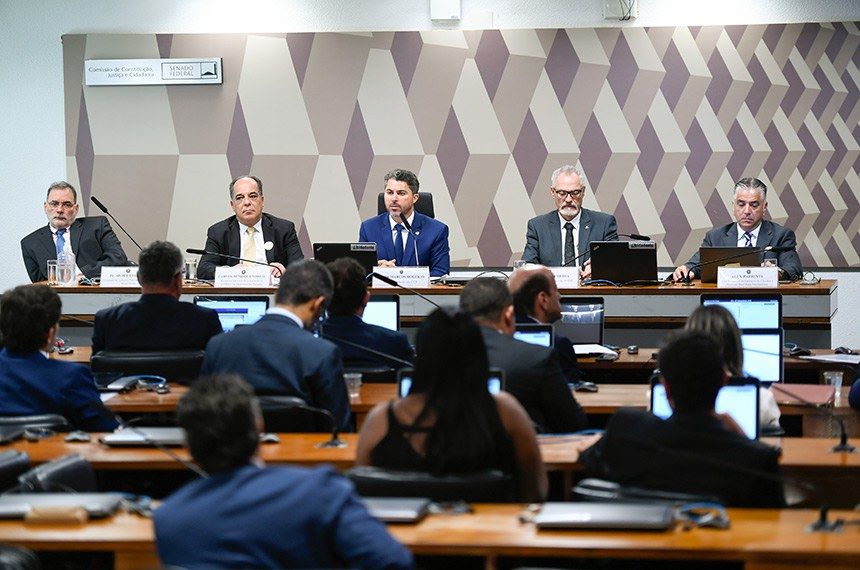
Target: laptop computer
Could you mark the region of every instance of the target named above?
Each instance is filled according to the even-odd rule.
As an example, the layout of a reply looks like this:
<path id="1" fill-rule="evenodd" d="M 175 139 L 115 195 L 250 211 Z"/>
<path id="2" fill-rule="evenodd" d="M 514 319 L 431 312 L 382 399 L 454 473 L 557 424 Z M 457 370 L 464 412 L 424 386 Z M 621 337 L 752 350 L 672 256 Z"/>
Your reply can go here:
<path id="1" fill-rule="evenodd" d="M 524 323 L 518 323 L 515 327 L 515 331 L 513 337 L 518 340 L 532 344 L 545 347 L 552 347 L 554 340 L 554 330 L 553 325 Z"/>
<path id="2" fill-rule="evenodd" d="M 598 241 L 590 243 L 591 251 L 590 255 L 592 275 L 590 280 L 604 280 L 619 284 L 631 283 L 638 281 L 652 282 L 657 280 L 657 266 L 656 243 L 651 241 Z"/>
<path id="3" fill-rule="evenodd" d="M 93 375 L 97 389 L 101 392 L 121 392 L 129 390 L 135 387 L 138 381 L 138 376 L 128 375 L 122 372 L 94 372 Z"/>
<path id="4" fill-rule="evenodd" d="M 362 497 L 362 501 L 372 516 L 384 522 L 391 523 L 414 523 L 419 521 L 427 515 L 431 502 L 429 498 L 395 497 Z"/>
<path id="5" fill-rule="evenodd" d="M 702 246 L 699 251 L 700 257 L 700 266 L 698 270 L 702 283 L 716 283 L 718 267 L 723 266 L 746 267 L 761 267 L 762 253 L 755 248 L 737 247 Z"/>
<path id="6" fill-rule="evenodd" d="M 732 417 L 748 438 L 754 440 L 758 438 L 759 432 L 759 382 L 751 378 L 732 378 L 729 383 L 721 388 L 718 394 L 715 406 L 715 410 L 719 413 L 727 413 Z M 652 383 L 651 390 L 650 409 L 653 414 L 663 419 L 668 419 L 673 412 L 666 395 L 665 386 L 656 378 Z"/>
<path id="7" fill-rule="evenodd" d="M 668 530 L 674 526 L 674 510 L 671 506 L 634 504 L 619 502 L 604 503 L 598 502 L 582 502 L 574 503 L 546 502 L 533 520 L 537 528 L 594 529 L 639 530 Z"/>
<path id="8" fill-rule="evenodd" d="M 505 384 L 504 382 L 505 378 L 503 370 L 498 368 L 490 368 L 487 380 L 487 385 L 488 391 L 492 394 L 497 394 L 504 389 Z M 413 382 L 414 370 L 410 368 L 403 368 L 398 371 L 398 393 L 401 398 L 408 396 L 412 387 Z"/>
<path id="9" fill-rule="evenodd" d="M 612 352 L 603 345 L 605 310 L 603 297 L 563 297 L 560 302 L 561 308 L 561 319 L 553 325 L 557 336 L 567 337 L 572 343 L 577 356 L 584 356 Z"/>
<path id="10" fill-rule="evenodd" d="M 377 264 L 377 247 L 375 242 L 354 242 L 352 243 L 314 243 L 313 247 L 314 259 L 323 263 L 328 263 L 340 258 L 347 257 L 354 259 L 364 267 L 365 273 L 369 274 Z"/>
<path id="11" fill-rule="evenodd" d="M 185 445 L 185 435 L 183 430 L 178 427 L 141 427 L 133 428 L 119 429 L 100 438 L 100 440 L 103 444 L 116 447 L 141 446 L 154 446 L 154 443 L 162 446 L 171 447 L 180 447 Z"/>
<path id="12" fill-rule="evenodd" d="M 745 375 L 758 379 L 762 384 L 769 385 L 783 380 L 784 364 L 784 357 L 782 349 L 783 343 L 783 329 L 743 329 L 741 333 L 741 341 L 743 352 L 743 371 Z"/>
<path id="13" fill-rule="evenodd" d="M 0 444 L 6 444 L 14 441 L 22 437 L 26 428 L 22 426 L 8 425 L 0 426 Z"/>
<path id="14" fill-rule="evenodd" d="M 373 295 L 365 308 L 362 318 L 365 323 L 376 325 L 394 331 L 398 331 L 400 326 L 399 296 L 395 295 Z"/>
<path id="15" fill-rule="evenodd" d="M 120 506 L 122 499 L 122 495 L 117 493 L 23 493 L 0 495 L 0 519 L 14 519 L 23 518 L 34 509 L 43 508 L 84 508 L 91 518 L 102 518 L 113 514 Z"/>
<path id="16" fill-rule="evenodd" d="M 782 295 L 777 293 L 755 294 L 737 294 L 718 293 L 714 294 L 702 294 L 700 303 L 704 306 L 715 304 L 723 306 L 731 313 L 740 329 L 776 329 L 782 327 Z"/>
<path id="17" fill-rule="evenodd" d="M 237 326 L 252 325 L 264 315 L 269 306 L 269 298 L 265 296 L 245 296 L 211 295 L 209 296 L 194 296 L 194 304 L 216 310 L 223 330 L 228 333 Z"/>

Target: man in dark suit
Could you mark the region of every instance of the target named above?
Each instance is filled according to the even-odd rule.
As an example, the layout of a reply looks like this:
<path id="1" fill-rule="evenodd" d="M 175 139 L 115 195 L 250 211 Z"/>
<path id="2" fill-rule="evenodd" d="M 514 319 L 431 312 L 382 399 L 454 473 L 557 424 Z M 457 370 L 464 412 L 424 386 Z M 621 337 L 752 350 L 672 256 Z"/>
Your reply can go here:
<path id="1" fill-rule="evenodd" d="M 322 330 L 324 337 L 338 345 L 342 349 L 344 365 L 348 367 L 376 367 L 401 368 L 405 365 L 403 361 L 411 362 L 414 356 L 413 351 L 405 334 L 364 322 L 362 316 L 370 298 L 363 266 L 351 258 L 341 258 L 327 265 L 334 282 L 334 292 Z M 356 344 L 393 357 L 389 359 L 354 346 L 349 346 L 346 342 Z"/>
<path id="2" fill-rule="evenodd" d="M 214 254 L 202 255 L 197 271 L 197 277 L 201 279 L 214 279 L 216 266 L 234 266 L 241 262 L 234 257 L 250 259 L 271 265 L 273 275 L 277 277 L 281 275 L 288 264 L 303 259 L 303 255 L 293 222 L 263 213 L 264 201 L 262 181 L 257 176 L 244 175 L 236 178 L 229 184 L 230 206 L 235 215 L 213 225 L 208 229 L 205 250 Z M 214 253 L 234 256 L 225 257 Z"/>
<path id="3" fill-rule="evenodd" d="M 556 203 L 556 210 L 529 220 L 527 228 L 526 244 L 522 259 L 527 262 L 551 266 L 573 265 L 578 256 L 582 256 L 577 263 L 581 266 L 581 277 L 586 280 L 591 274 L 590 253 L 590 242 L 595 241 L 616 241 L 618 237 L 615 216 L 582 208 L 582 204 L 586 188 L 577 169 L 569 165 L 565 165 L 554 171 L 551 180 L 550 194 Z"/>
<path id="4" fill-rule="evenodd" d="M 8 291 L 0 298 L 0 331 L 3 341 L 3 349 L 0 353 L 0 416 L 16 416 L 42 414 L 60 414 L 78 429 L 97 431 L 111 431 L 118 425 L 111 413 L 104 408 L 88 366 L 48 358 L 56 339 L 61 311 L 61 301 L 54 289 L 39 285 L 23 285 Z"/>
<path id="5" fill-rule="evenodd" d="M 780 270 L 781 276 L 792 280 L 799 279 L 803 272 L 802 265 L 796 250 L 796 238 L 794 232 L 790 229 L 763 218 L 767 210 L 766 198 L 767 186 L 758 178 L 744 178 L 736 182 L 732 201 L 733 213 L 737 222 L 713 229 L 705 235 L 702 246 L 739 247 L 762 248 L 768 246 L 786 248 L 785 252 L 764 252 L 764 259 L 774 261 Z M 676 268 L 673 274 L 674 281 L 700 276 L 699 265 L 699 254 L 697 250 L 687 263 Z"/>
<path id="6" fill-rule="evenodd" d="M 324 408 L 331 412 L 341 430 L 349 428 L 351 416 L 348 396 L 343 377 L 341 352 L 334 343 L 316 337 L 309 331 L 318 320 L 332 296 L 332 277 L 324 265 L 313 260 L 306 260 L 289 265 L 281 278 L 274 305 L 258 322 L 214 337 L 209 341 L 200 374 L 231 373 L 239 374 L 252 385 L 257 394 L 295 396 L 312 406 Z"/>
<path id="7" fill-rule="evenodd" d="M 505 390 L 517 398 L 536 425 L 539 432 L 552 433 L 573 432 L 587 427 L 586 414 L 573 396 L 556 358 L 553 350 L 513 339 L 515 328 L 512 296 L 504 282 L 495 278 L 475 278 L 466 285 L 460 294 L 460 308 L 471 315 L 481 326 L 490 366 L 500 368 L 505 371 Z"/>
<path id="8" fill-rule="evenodd" d="M 370 515 L 350 483 L 330 466 L 312 468 L 263 466 L 258 451 L 262 419 L 252 389 L 237 376 L 217 376 L 203 379 L 193 385 L 178 405 L 178 422 L 185 431 L 191 456 L 209 475 L 191 482 L 167 498 L 153 514 L 158 555 L 165 566 L 180 568 L 330 568 L 338 567 L 395 569 L 412 568 L 412 555 L 390 535 L 384 525 Z"/>
<path id="9" fill-rule="evenodd" d="M 419 182 L 416 175 L 409 170 L 395 169 L 385 175 L 384 201 L 387 212 L 364 221 L 360 227 L 359 242 L 376 242 L 379 265 L 387 267 L 400 266 L 429 266 L 431 276 L 442 276 L 450 271 L 450 250 L 448 242 L 448 227 L 444 223 L 414 211 L 414 204 L 419 200 Z"/>
<path id="10" fill-rule="evenodd" d="M 610 420 L 603 438 L 581 454 L 580 460 L 590 475 L 612 480 L 623 485 L 714 497 L 730 507 L 781 507 L 785 504 L 782 484 L 778 481 L 780 449 L 748 439 L 730 416 L 716 413 L 714 408 L 717 394 L 728 378 L 719 348 L 713 339 L 700 332 L 682 331 L 674 336 L 659 353 L 659 366 L 673 414 L 668 420 L 663 420 L 644 410 L 620 409 Z M 747 469 L 770 474 L 771 478 L 748 473 Z"/>
<path id="11" fill-rule="evenodd" d="M 90 278 L 100 276 L 101 266 L 124 266 L 130 264 L 117 237 L 106 218 L 99 216 L 76 219 L 79 208 L 77 201 L 77 192 L 71 184 L 62 181 L 51 184 L 48 190 L 44 208 L 50 224 L 31 233 L 21 240 L 22 255 L 29 276 L 32 282 L 47 280 L 47 261 L 57 259 L 60 252 L 72 252 L 75 256 L 76 272 Z"/>
<path id="12" fill-rule="evenodd" d="M 217 314 L 214 310 L 179 301 L 184 274 L 184 262 L 182 254 L 176 246 L 169 242 L 155 241 L 140 252 L 138 277 L 143 294 L 139 300 L 97 311 L 95 317 L 92 344 L 93 354 L 105 349 L 137 350 L 204 349 L 211 337 L 223 331 Z"/>

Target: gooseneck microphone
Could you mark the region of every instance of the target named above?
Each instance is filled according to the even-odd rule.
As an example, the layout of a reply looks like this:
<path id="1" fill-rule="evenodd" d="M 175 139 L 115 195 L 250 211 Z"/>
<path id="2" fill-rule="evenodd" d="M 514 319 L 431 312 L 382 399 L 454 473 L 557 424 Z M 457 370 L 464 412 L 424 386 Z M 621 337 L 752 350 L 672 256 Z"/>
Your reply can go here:
<path id="1" fill-rule="evenodd" d="M 208 251 L 209 250 L 190 248 L 186 248 L 186 253 L 198 255 L 211 255 L 223 257 L 249 263 L 256 264 L 272 268 L 270 264 L 250 259 L 248 259 L 223 253 Z"/>
<path id="2" fill-rule="evenodd" d="M 413 238 L 413 243 L 416 262 L 416 266 L 420 266 L 418 254 L 417 243 L 417 234 L 414 233 L 411 226 L 408 221 L 405 215 L 401 211 L 400 216 L 401 221 L 405 228 L 408 232 Z"/>
<path id="3" fill-rule="evenodd" d="M 407 291 L 423 299 L 429 303 L 440 309 L 443 307 L 431 299 L 415 290 L 400 284 L 395 280 L 376 272 L 372 272 L 367 275 L 365 279 L 372 277 L 376 278 L 385 283 L 391 286 L 399 288 Z"/>
<path id="4" fill-rule="evenodd" d="M 324 408 L 312 406 L 308 404 L 301 398 L 293 396 L 269 396 L 263 395 L 257 397 L 262 411 L 277 410 L 299 409 L 308 411 L 326 417 L 331 425 L 331 436 L 328 441 L 318 444 L 314 447 L 321 448 L 346 448 L 348 444 L 339 438 L 339 429 L 336 421 L 331 411 Z"/>
<path id="5" fill-rule="evenodd" d="M 99 200 L 93 195 L 91 195 L 90 199 L 101 211 L 110 217 L 110 218 L 123 232 L 134 244 L 138 249 L 142 251 L 142 247 L 120 223 L 112 214 L 110 214 L 106 206 Z"/>
<path id="6" fill-rule="evenodd" d="M 345 339 L 331 335 L 325 332 L 325 321 L 322 325 L 321 336 L 325 339 L 361 350 L 374 355 L 408 367 L 412 367 L 413 363 L 408 361 L 391 355 Z"/>
<path id="7" fill-rule="evenodd" d="M 651 237 L 649 236 L 634 233 L 628 234 L 621 233 L 617 235 L 624 237 L 628 237 L 634 240 L 643 241 L 651 241 Z"/>
<path id="8" fill-rule="evenodd" d="M 775 390 L 783 393 L 801 403 L 804 407 L 808 407 L 818 415 L 826 417 L 831 420 L 836 420 L 840 429 L 840 442 L 830 450 L 835 453 L 842 452 L 851 453 L 855 452 L 856 448 L 848 442 L 848 437 L 843 418 L 840 417 L 827 408 L 822 407 L 811 402 L 795 392 L 791 390 L 784 384 L 775 383 L 771 385 L 771 391 Z"/>
<path id="9" fill-rule="evenodd" d="M 692 272 L 700 269 L 705 266 L 716 264 L 741 258 L 751 253 L 759 253 L 772 252 L 781 253 L 795 250 L 795 247 L 779 246 L 767 246 L 759 248 L 745 248 L 747 251 L 702 263 L 694 263 L 688 270 L 686 276 L 678 282 L 689 285 L 692 279 L 690 276 Z"/>

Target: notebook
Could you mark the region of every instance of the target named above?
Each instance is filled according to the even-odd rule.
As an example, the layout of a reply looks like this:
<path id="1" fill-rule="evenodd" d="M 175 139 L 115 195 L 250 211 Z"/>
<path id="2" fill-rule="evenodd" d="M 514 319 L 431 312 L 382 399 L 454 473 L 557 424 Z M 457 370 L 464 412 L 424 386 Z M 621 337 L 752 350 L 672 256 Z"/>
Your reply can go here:
<path id="1" fill-rule="evenodd" d="M 384 522 L 391 523 L 416 523 L 425 517 L 431 503 L 430 499 L 422 498 L 378 497 L 362 497 L 362 501 L 372 516 Z"/>
<path id="2" fill-rule="evenodd" d="M 119 429 L 100 438 L 101 443 L 110 446 L 153 446 L 154 443 L 164 446 L 168 446 L 177 447 L 185 445 L 185 438 L 184 431 L 178 427 L 140 427 L 138 428 L 131 428 Z"/>
<path id="3" fill-rule="evenodd" d="M 8 519 L 23 518 L 31 511 L 36 508 L 56 507 L 69 508 L 84 508 L 91 518 L 102 518 L 112 514 L 119 508 L 123 495 L 116 493 L 22 493 L 0 495 L 0 518 Z"/>
<path id="4" fill-rule="evenodd" d="M 212 296 L 194 296 L 194 304 L 215 310 L 218 315 L 222 328 L 225 332 L 232 331 L 235 327 L 253 324 L 265 314 L 269 306 L 269 298 L 265 296 Z"/>
<path id="5" fill-rule="evenodd" d="M 547 502 L 542 507 L 540 513 L 533 519 L 537 528 L 604 529 L 633 530 L 668 530 L 674 526 L 674 515 L 673 508 L 669 506 L 630 504 L 618 502 L 607 503 L 595 502 L 564 503 L 558 502 Z"/>

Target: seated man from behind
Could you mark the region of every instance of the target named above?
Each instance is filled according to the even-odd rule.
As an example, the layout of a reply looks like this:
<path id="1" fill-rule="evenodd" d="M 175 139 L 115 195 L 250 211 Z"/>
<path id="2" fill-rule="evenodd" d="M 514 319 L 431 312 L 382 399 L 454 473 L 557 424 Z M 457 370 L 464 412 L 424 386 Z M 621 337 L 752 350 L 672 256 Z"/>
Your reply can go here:
<path id="1" fill-rule="evenodd" d="M 173 243 L 157 240 L 140 252 L 138 278 L 143 294 L 139 300 L 97 311 L 95 318 L 92 347 L 93 354 L 105 349 L 139 350 L 204 349 L 210 337 L 223 332 L 216 311 L 179 300 L 182 292 L 184 261 L 181 252 Z"/>
<path id="2" fill-rule="evenodd" d="M 264 468 L 258 453 L 261 415 L 251 387 L 236 375 L 207 377 L 194 384 L 179 403 L 178 422 L 185 431 L 191 456 L 210 476 L 191 482 L 170 496 L 153 514 L 158 554 L 163 565 L 190 569 L 201 568 L 412 568 L 412 555 L 390 535 L 384 525 L 369 514 L 349 482 L 329 466 L 310 469 L 295 467 Z"/>
<path id="3" fill-rule="evenodd" d="M 466 285 L 460 294 L 460 308 L 474 318 L 480 326 L 487 352 L 490 366 L 500 368 L 505 372 L 505 390 L 514 396 L 526 410 L 539 431 L 550 433 L 573 432 L 587 427 L 586 414 L 573 396 L 553 350 L 516 340 L 512 336 L 515 330 L 514 311 L 512 297 L 505 283 L 495 278 L 475 278 Z"/>
<path id="4" fill-rule="evenodd" d="M 323 336 L 339 345 L 343 353 L 344 367 L 379 367 L 400 368 L 404 366 L 403 360 L 411 362 L 413 358 L 413 351 L 405 334 L 364 322 L 362 318 L 370 297 L 365 278 L 365 270 L 356 260 L 349 258 L 341 258 L 327 265 L 334 282 L 334 293 L 328 308 L 328 316 L 323 325 Z M 354 346 L 350 346 L 341 341 L 353 343 L 395 357 L 389 359 Z"/>
<path id="5" fill-rule="evenodd" d="M 118 425 L 111 414 L 102 404 L 89 368 L 82 365 L 48 358 L 48 354 L 56 339 L 61 311 L 61 299 L 50 287 L 25 285 L 9 290 L 0 297 L 0 332 L 3 342 L 3 349 L 0 353 L 0 416 L 18 416 L 42 414 L 58 414 L 64 416 L 75 428 L 93 431 L 111 431 Z"/>
<path id="6" fill-rule="evenodd" d="M 602 438 L 580 456 L 580 460 L 590 475 L 607 479 L 629 486 L 716 497 L 729 507 L 783 507 L 785 503 L 782 483 L 746 472 L 753 469 L 779 478 L 778 449 L 746 438 L 730 416 L 714 412 L 717 394 L 728 378 L 719 347 L 713 339 L 701 332 L 683 331 L 675 335 L 659 353 L 659 366 L 673 414 L 669 419 L 663 420 L 644 410 L 623 408 L 613 415 Z"/>
<path id="7" fill-rule="evenodd" d="M 300 397 L 309 405 L 327 409 L 332 413 L 340 429 L 344 430 L 350 427 L 351 414 L 348 395 L 343 378 L 341 352 L 333 342 L 314 337 L 310 330 L 322 314 L 327 303 L 332 297 L 332 279 L 330 273 L 323 264 L 314 260 L 305 260 L 289 264 L 281 278 L 275 298 L 275 305 L 257 322 L 214 337 L 209 341 L 200 374 L 231 373 L 240 374 L 254 389 L 257 394 Z"/>

